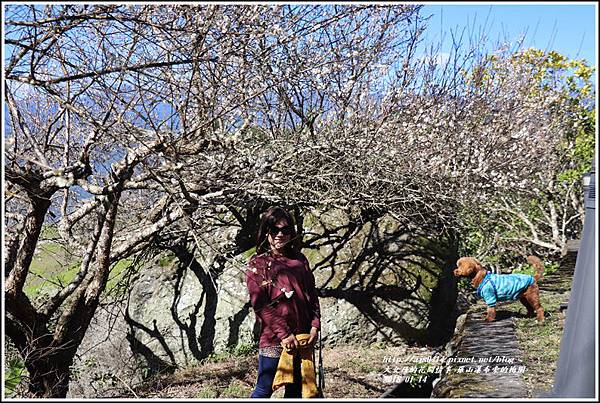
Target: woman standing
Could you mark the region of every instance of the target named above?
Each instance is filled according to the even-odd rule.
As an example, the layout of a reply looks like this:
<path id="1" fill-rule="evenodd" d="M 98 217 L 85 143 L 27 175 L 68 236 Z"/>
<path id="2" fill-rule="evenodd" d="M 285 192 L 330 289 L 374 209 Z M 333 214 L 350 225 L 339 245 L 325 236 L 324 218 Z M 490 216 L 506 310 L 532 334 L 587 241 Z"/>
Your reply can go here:
<path id="1" fill-rule="evenodd" d="M 305 256 L 299 251 L 298 240 L 292 216 L 281 207 L 274 207 L 264 212 L 258 232 L 256 253 L 250 260 L 246 275 L 246 279 L 251 303 L 260 327 L 258 378 L 256 387 L 250 397 L 257 398 L 267 398 L 271 396 L 273 382 L 283 348 L 295 350 L 299 345 L 295 335 L 305 333 L 310 333 L 309 345 L 313 345 L 316 340 L 320 326 L 320 308 L 315 286 L 315 280 Z M 299 365 L 294 364 L 294 384 L 286 386 L 285 397 L 301 397 L 301 383 Z"/>

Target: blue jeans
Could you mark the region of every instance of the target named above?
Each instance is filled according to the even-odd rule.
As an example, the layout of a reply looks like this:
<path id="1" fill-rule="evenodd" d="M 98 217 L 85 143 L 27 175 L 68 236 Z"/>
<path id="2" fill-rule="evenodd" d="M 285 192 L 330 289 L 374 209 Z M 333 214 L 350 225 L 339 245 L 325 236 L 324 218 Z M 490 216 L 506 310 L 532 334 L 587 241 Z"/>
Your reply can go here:
<path id="1" fill-rule="evenodd" d="M 257 385 L 256 386 L 250 397 L 253 398 L 270 398 L 273 392 L 272 387 L 277 368 L 279 362 L 279 358 L 272 358 L 259 355 L 259 359 Z M 287 398 L 302 398 L 301 387 L 301 374 L 300 361 L 298 355 L 294 356 L 294 383 L 286 385 L 284 397 Z"/>

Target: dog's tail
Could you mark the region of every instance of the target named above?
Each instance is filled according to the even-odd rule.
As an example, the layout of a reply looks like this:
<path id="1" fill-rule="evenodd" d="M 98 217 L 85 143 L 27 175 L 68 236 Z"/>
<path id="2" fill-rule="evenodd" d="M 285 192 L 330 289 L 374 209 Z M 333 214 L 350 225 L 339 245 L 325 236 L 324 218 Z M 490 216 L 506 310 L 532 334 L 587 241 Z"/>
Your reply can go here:
<path id="1" fill-rule="evenodd" d="M 544 266 L 540 258 L 532 255 L 527 257 L 527 262 L 532 265 L 535 269 L 535 270 L 534 278 L 537 283 L 540 279 L 543 279 Z"/>

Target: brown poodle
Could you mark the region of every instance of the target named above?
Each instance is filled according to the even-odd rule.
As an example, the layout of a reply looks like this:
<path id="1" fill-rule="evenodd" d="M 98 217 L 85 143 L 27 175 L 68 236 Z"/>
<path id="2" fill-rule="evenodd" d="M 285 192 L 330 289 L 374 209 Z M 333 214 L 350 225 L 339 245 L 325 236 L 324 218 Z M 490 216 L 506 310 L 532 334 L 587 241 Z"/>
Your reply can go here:
<path id="1" fill-rule="evenodd" d="M 544 322 L 544 310 L 540 303 L 538 281 L 542 276 L 544 270 L 544 266 L 539 258 L 534 256 L 528 256 L 527 261 L 537 270 L 534 276 L 522 274 L 492 274 L 486 271 L 480 263 L 474 257 L 466 257 L 460 258 L 457 262 L 457 267 L 454 271 L 454 275 L 458 277 L 467 277 L 471 279 L 471 285 L 476 288 L 479 296 L 483 298 L 487 305 L 486 320 L 491 321 L 495 320 L 496 314 L 495 306 L 497 301 L 506 301 L 518 299 L 527 309 L 529 316 L 536 316 L 538 323 Z"/>

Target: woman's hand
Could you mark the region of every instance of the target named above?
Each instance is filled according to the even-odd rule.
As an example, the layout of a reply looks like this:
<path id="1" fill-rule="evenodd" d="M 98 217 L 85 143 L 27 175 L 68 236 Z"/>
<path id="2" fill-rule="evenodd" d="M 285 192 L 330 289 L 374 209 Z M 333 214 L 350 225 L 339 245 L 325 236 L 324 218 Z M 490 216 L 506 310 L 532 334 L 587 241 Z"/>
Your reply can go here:
<path id="1" fill-rule="evenodd" d="M 308 341 L 308 344 L 312 346 L 316 342 L 318 334 L 318 328 L 314 327 L 312 327 L 310 333 L 310 337 Z"/>
<path id="2" fill-rule="evenodd" d="M 293 350 L 299 347 L 299 343 L 294 334 L 291 334 L 291 335 L 283 339 L 281 343 L 283 347 L 287 349 L 288 350 Z"/>

